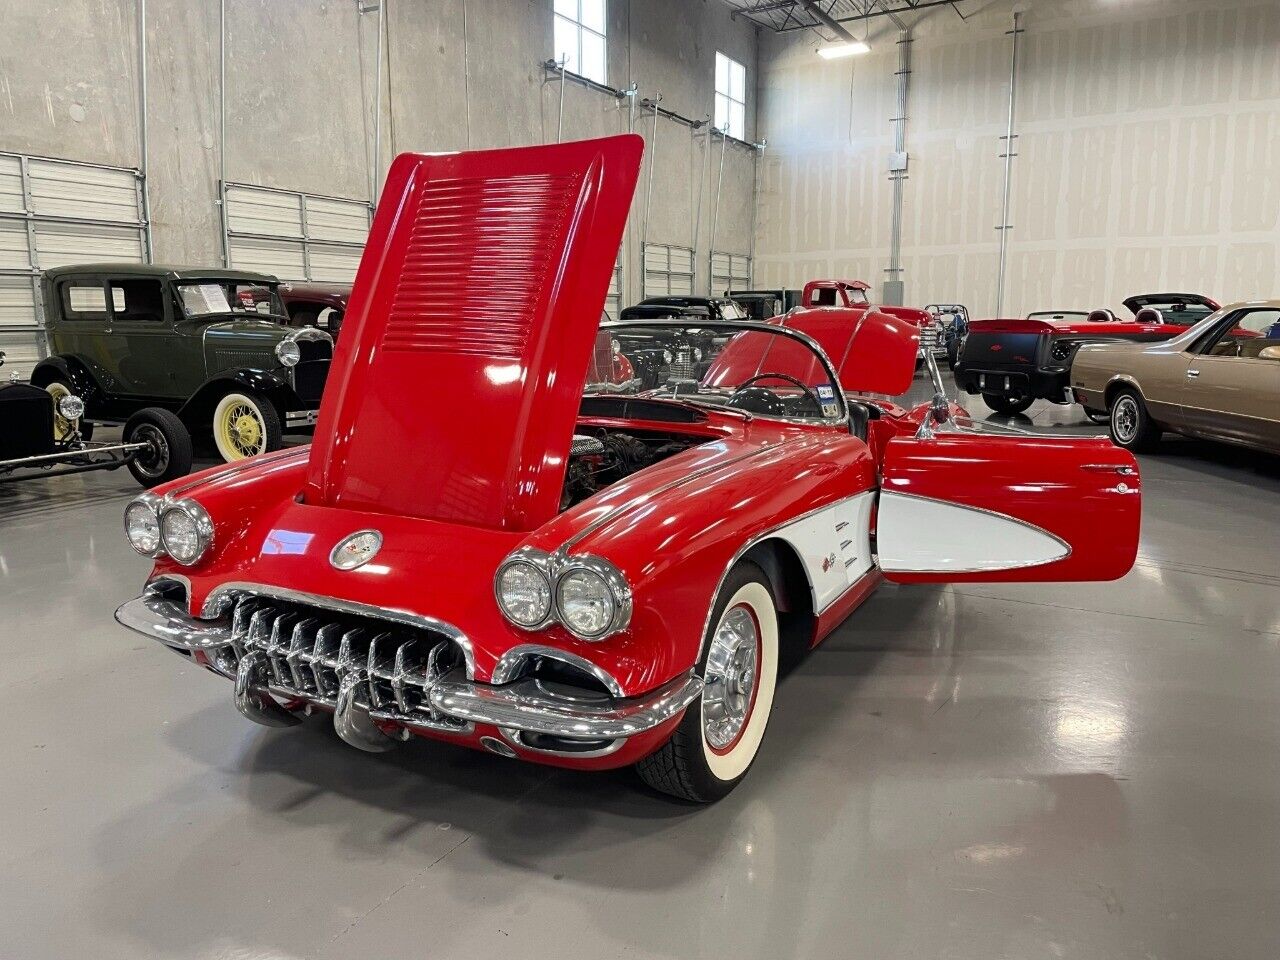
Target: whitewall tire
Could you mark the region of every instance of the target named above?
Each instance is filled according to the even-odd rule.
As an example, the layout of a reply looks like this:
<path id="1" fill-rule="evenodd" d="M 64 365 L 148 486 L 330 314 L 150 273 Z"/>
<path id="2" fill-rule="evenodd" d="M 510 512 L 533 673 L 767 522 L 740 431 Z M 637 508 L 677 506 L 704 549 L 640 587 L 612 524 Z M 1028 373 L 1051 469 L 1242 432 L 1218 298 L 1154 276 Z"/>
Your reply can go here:
<path id="1" fill-rule="evenodd" d="M 282 436 L 279 416 L 272 404 L 257 394 L 231 392 L 221 398 L 214 411 L 211 423 L 214 441 L 219 453 L 225 461 L 231 462 L 277 449 L 281 446 Z"/>
<path id="2" fill-rule="evenodd" d="M 690 705 L 672 737 L 655 752 L 636 766 L 643 780 L 657 790 L 694 802 L 711 802 L 724 796 L 744 778 L 760 750 L 772 709 L 779 664 L 779 632 L 775 598 L 766 575 L 756 564 L 743 560 L 729 574 L 714 605 L 711 625 L 697 669 L 705 684 L 700 699 Z"/>

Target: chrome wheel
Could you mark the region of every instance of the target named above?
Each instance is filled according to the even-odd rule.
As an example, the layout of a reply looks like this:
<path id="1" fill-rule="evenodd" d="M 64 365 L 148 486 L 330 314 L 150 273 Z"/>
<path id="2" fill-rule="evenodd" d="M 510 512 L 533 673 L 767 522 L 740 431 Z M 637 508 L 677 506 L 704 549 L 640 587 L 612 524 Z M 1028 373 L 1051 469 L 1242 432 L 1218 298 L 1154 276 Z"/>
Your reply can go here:
<path id="1" fill-rule="evenodd" d="M 1111 413 L 1111 425 L 1117 439 L 1123 444 L 1131 444 L 1138 434 L 1140 415 L 1136 399 L 1127 394 L 1120 397 L 1113 406 Z"/>
<path id="2" fill-rule="evenodd" d="M 163 434 L 157 427 L 149 423 L 138 425 L 129 439 L 130 442 L 147 443 L 148 449 L 138 452 L 133 462 L 137 472 L 144 477 L 151 478 L 162 476 L 169 467 L 170 460 L 168 443 Z"/>
<path id="3" fill-rule="evenodd" d="M 747 606 L 737 606 L 725 614 L 711 642 L 704 678 L 705 686 L 702 698 L 702 713 L 705 739 L 709 747 L 717 753 L 727 752 L 737 743 L 746 725 L 755 702 L 760 655 L 760 631 L 753 614 Z"/>

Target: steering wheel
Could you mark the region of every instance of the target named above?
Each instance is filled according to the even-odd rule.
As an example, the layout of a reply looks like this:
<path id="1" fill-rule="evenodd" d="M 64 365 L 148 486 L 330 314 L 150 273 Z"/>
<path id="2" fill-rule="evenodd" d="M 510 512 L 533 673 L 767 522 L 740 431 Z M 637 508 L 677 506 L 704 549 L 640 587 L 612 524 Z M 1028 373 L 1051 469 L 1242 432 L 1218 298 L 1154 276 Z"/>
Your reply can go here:
<path id="1" fill-rule="evenodd" d="M 816 392 L 810 387 L 797 378 L 786 374 L 774 372 L 756 374 L 742 383 L 734 390 L 730 397 L 731 400 L 741 391 L 754 385 L 757 381 L 765 379 L 778 379 L 788 382 L 801 389 L 814 406 L 820 416 L 822 412 L 822 404 Z"/>

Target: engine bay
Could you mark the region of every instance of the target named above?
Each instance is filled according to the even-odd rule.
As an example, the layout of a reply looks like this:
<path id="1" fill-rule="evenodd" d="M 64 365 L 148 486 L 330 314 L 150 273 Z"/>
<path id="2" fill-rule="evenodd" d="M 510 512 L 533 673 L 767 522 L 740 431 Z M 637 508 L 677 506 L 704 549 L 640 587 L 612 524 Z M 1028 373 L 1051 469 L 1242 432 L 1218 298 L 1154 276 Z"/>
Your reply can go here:
<path id="1" fill-rule="evenodd" d="M 580 425 L 573 437 L 560 505 L 563 511 L 632 474 L 691 447 L 707 442 L 707 437 L 639 430 L 623 431 L 604 428 L 591 428 Z"/>

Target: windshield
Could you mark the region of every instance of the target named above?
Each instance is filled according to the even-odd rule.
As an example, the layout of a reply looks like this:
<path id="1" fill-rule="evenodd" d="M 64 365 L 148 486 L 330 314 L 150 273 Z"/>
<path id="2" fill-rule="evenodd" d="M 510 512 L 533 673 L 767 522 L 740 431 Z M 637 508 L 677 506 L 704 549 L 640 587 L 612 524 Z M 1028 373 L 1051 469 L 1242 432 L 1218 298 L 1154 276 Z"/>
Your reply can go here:
<path id="1" fill-rule="evenodd" d="M 241 281 L 221 280 L 201 280 L 176 284 L 179 300 L 185 316 L 189 318 L 233 314 L 248 314 L 275 319 L 284 319 L 286 315 L 284 307 L 274 287 L 264 284 Z"/>
<path id="2" fill-rule="evenodd" d="M 1175 300 L 1162 301 L 1152 300 L 1143 304 L 1143 307 L 1153 308 L 1160 311 L 1163 322 L 1171 324 L 1190 326 L 1197 323 L 1214 312 L 1214 308 L 1204 304 Z"/>
<path id="3" fill-rule="evenodd" d="M 720 311 L 723 318 L 729 320 L 743 320 L 748 318 L 746 313 L 739 304 L 733 301 L 725 301 L 720 304 Z"/>
<path id="4" fill-rule="evenodd" d="M 1026 319 L 1061 320 L 1065 320 L 1078 318 L 1083 320 L 1089 316 L 1089 311 L 1041 311 L 1029 313 Z"/>
<path id="5" fill-rule="evenodd" d="M 743 330 L 729 323 L 700 325 L 621 323 L 602 326 L 588 373 L 587 395 L 629 395 L 675 399 L 704 406 L 725 407 L 765 417 L 839 422 L 846 414 L 842 397 L 823 357 L 802 339 L 780 328 Z"/>

